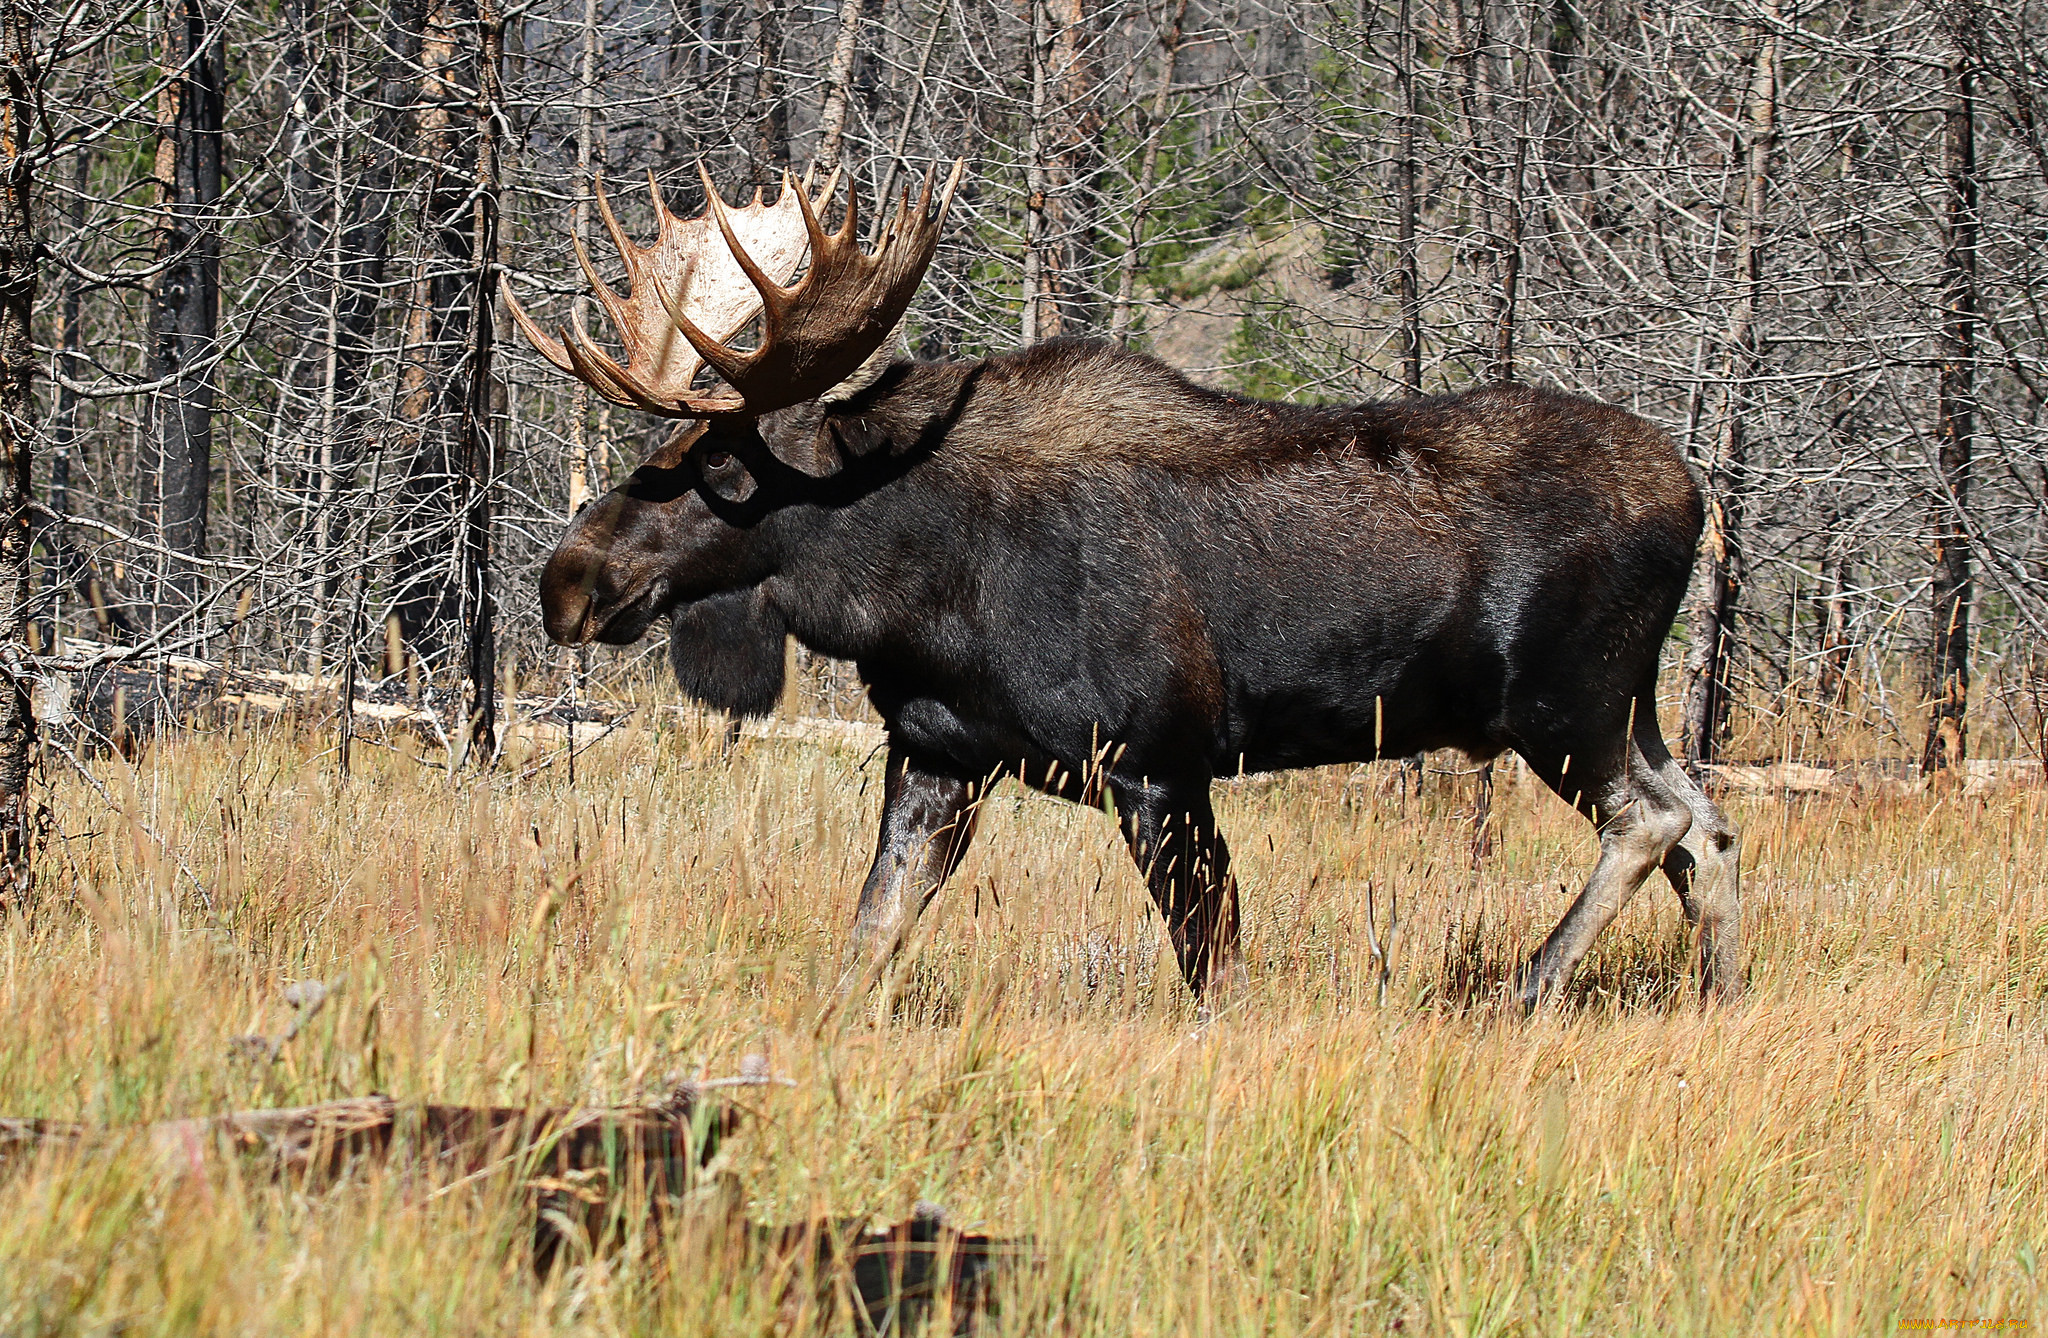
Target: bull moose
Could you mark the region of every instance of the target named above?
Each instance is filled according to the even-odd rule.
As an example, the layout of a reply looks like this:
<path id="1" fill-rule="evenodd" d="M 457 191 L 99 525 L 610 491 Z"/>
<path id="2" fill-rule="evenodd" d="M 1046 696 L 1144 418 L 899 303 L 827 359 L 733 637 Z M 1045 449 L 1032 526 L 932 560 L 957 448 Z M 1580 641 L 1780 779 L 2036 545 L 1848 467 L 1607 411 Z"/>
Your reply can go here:
<path id="1" fill-rule="evenodd" d="M 1217 775 L 1355 762 L 1449 747 L 1487 758 L 1510 748 L 1598 829 L 1599 859 L 1582 891 L 1516 979 L 1525 1007 L 1551 997 L 1643 880 L 1661 864 L 1696 932 L 1702 991 L 1725 999 L 1740 990 L 1737 831 L 1666 751 L 1652 703 L 1660 649 L 1685 591 L 1704 517 L 1700 495 L 1672 441 L 1639 416 L 1553 390 L 1513 385 L 1336 408 L 1261 402 L 1200 387 L 1159 361 L 1095 343 L 1058 342 L 967 363 L 893 360 L 894 334 L 934 252 L 962 167 L 940 189 L 903 194 L 871 253 L 859 243 L 853 191 L 835 233 L 818 223 L 837 186 L 787 181 L 773 204 L 725 205 L 705 174 L 706 214 L 678 219 L 649 178 L 660 236 L 646 248 L 628 238 L 599 188 L 598 204 L 629 281 L 623 298 L 577 253 L 628 357 L 623 367 L 578 327 L 551 338 L 506 291 L 513 317 L 544 356 L 612 402 L 686 423 L 618 488 L 574 517 L 540 578 L 546 629 L 557 643 L 632 643 L 668 614 L 681 685 L 705 703 L 758 714 L 780 695 L 784 637 L 855 664 L 888 733 L 887 769 L 877 850 L 859 899 L 855 937 L 872 964 L 891 955 L 973 838 L 978 796 L 1002 776 L 1074 801 L 1110 799 L 1194 993 L 1209 996 L 1239 968 L 1239 898 L 1209 793 Z M 757 347 L 728 342 L 759 318 Z"/>

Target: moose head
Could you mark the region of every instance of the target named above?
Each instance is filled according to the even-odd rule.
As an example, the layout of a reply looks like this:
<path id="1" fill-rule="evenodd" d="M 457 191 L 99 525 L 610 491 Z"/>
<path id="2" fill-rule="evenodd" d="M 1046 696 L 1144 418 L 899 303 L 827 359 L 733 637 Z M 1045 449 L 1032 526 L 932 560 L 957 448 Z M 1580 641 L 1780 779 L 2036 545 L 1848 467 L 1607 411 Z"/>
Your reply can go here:
<path id="1" fill-rule="evenodd" d="M 672 611 L 681 621 L 672 636 L 679 680 L 698 699 L 740 713 L 763 713 L 779 695 L 784 627 L 753 588 L 765 577 L 759 522 L 843 464 L 851 447 L 824 427 L 822 405 L 851 397 L 876 380 L 888 361 L 892 337 L 932 257 L 964 164 L 957 164 L 935 200 L 931 174 L 914 200 L 907 188 L 872 254 L 858 243 L 859 208 L 851 189 L 839 229 L 827 234 L 817 218 L 835 193 L 836 172 L 813 198 L 810 181 L 785 181 L 774 203 L 728 207 L 702 170 L 706 214 L 685 220 L 671 213 L 649 174 L 658 238 L 643 248 L 626 235 L 599 184 L 599 213 L 623 261 L 629 290 L 623 298 L 603 280 L 579 241 L 576 254 L 628 357 L 623 367 L 577 326 L 550 337 L 505 289 L 512 318 L 544 357 L 615 404 L 686 423 L 617 489 L 579 513 L 547 562 L 540 582 L 545 626 L 555 641 L 630 643 Z M 740 351 L 727 342 L 759 318 L 758 346 Z"/>

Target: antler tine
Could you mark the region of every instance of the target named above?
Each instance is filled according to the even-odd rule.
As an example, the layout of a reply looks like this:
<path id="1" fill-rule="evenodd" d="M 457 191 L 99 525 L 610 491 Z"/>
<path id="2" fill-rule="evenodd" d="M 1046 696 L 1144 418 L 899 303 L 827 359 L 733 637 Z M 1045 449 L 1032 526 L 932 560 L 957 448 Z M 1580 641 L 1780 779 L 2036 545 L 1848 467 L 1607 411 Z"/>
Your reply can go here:
<path id="1" fill-rule="evenodd" d="M 545 359 L 562 371 L 574 374 L 574 366 L 562 344 L 540 328 L 516 297 L 508 278 L 501 275 L 500 289 L 515 324 Z"/>
<path id="2" fill-rule="evenodd" d="M 593 194 L 603 223 L 622 259 L 627 262 L 629 279 L 632 275 L 631 256 L 640 249 L 625 232 L 610 205 L 601 172 L 592 177 Z M 653 177 L 650 172 L 650 186 Z M 659 205 L 658 191 L 656 198 Z"/>
<path id="3" fill-rule="evenodd" d="M 572 319 L 572 327 L 562 330 L 562 344 L 571 363 L 571 371 L 605 398 L 619 403 L 637 407 L 637 401 L 632 392 L 635 387 L 628 373 L 591 341 L 578 320 Z"/>
<path id="4" fill-rule="evenodd" d="M 900 190 L 892 211 L 880 237 L 884 244 L 907 230 L 911 212 L 910 192 L 906 182 Z M 927 171 L 925 185 L 920 201 L 918 218 L 922 219 L 929 205 L 931 174 Z M 891 202 L 883 201 L 885 207 Z"/>
<path id="5" fill-rule="evenodd" d="M 685 221 L 677 217 L 668 206 L 653 169 L 649 167 L 646 174 L 649 194 L 657 222 L 657 245 L 668 238 L 677 230 L 687 226 Z"/>
<path id="6" fill-rule="evenodd" d="M 628 299 L 622 297 L 600 274 L 580 237 L 572 237 L 572 247 L 597 299 L 603 307 L 627 352 L 629 364 L 638 359 L 645 342 L 631 317 Z M 637 261 L 642 249 L 633 243 L 618 220 L 605 191 L 601 173 L 592 178 L 593 195 L 601 219 L 621 260 L 630 292 L 637 292 L 641 282 L 641 268 Z"/>
<path id="7" fill-rule="evenodd" d="M 840 181 L 843 169 L 836 165 L 830 172 L 822 189 L 815 194 L 815 201 L 829 203 Z M 801 193 L 809 199 L 812 195 L 811 186 L 815 176 L 816 165 L 814 161 L 806 170 L 801 182 Z"/>
<path id="8" fill-rule="evenodd" d="M 548 335 L 521 305 L 507 280 L 501 278 L 501 287 L 516 325 L 544 358 L 563 371 L 582 376 L 573 350 L 579 341 L 602 358 L 579 323 L 573 337 L 565 329 L 560 339 Z M 599 273 L 580 238 L 571 237 L 572 246 L 585 276 L 629 349 L 629 359 L 639 343 L 624 315 L 624 303 Z M 610 205 L 599 173 L 592 177 L 593 192 L 601 217 L 627 265 L 629 282 L 634 275 L 629 242 Z"/>
<path id="9" fill-rule="evenodd" d="M 840 227 L 832 240 L 841 247 L 851 245 L 858 249 L 857 239 L 858 233 L 858 196 L 857 191 L 849 189 L 846 211 Z"/>
<path id="10" fill-rule="evenodd" d="M 587 248 L 581 239 L 571 237 L 572 249 L 596 299 L 604 308 L 626 349 L 629 362 L 638 354 L 642 343 L 633 329 L 626 303 L 602 277 L 590 256 Z M 629 284 L 632 280 L 633 272 L 630 263 L 627 267 Z"/>
<path id="11" fill-rule="evenodd" d="M 933 190 L 937 180 L 936 164 L 926 169 L 913 215 L 907 183 L 903 186 L 896 213 L 892 217 L 884 236 L 889 238 L 900 230 L 937 231 L 948 212 L 956 189 L 964 173 L 965 159 L 958 159 L 948 177 L 935 215 L 932 211 Z"/>
<path id="12" fill-rule="evenodd" d="M 736 262 L 758 291 L 771 312 L 776 298 L 794 290 L 785 288 L 762 271 L 735 234 L 727 208 L 700 158 L 698 165 L 710 212 Z M 807 195 L 798 191 L 797 203 L 804 219 L 815 265 L 820 235 Z M 705 354 L 715 368 L 718 360 Z M 706 351 L 699 345 L 700 355 Z"/>
<path id="13" fill-rule="evenodd" d="M 934 228 L 940 225 L 949 210 L 957 188 L 964 176 L 965 158 L 956 159 L 953 170 L 949 175 L 938 204 Z M 927 174 L 923 201 L 929 203 L 931 184 L 936 174 L 935 165 Z"/>

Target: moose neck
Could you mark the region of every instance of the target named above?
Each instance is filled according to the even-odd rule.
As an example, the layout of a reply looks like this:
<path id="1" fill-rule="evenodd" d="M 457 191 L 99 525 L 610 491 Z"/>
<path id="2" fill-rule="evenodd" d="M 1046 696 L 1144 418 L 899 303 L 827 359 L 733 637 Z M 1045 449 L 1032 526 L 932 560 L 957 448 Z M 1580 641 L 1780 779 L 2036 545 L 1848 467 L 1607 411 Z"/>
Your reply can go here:
<path id="1" fill-rule="evenodd" d="M 801 643 L 821 653 L 844 659 L 865 660 L 899 654 L 925 618 L 939 616 L 958 594 L 953 578 L 960 553 L 973 543 L 971 519 L 931 463 L 966 410 L 982 365 L 901 362 L 853 400 L 826 409 L 821 419 L 782 425 L 782 433 L 813 440 L 819 464 L 833 470 L 806 485 L 803 499 L 775 510 L 760 526 L 759 538 L 775 569 L 762 591 Z"/>

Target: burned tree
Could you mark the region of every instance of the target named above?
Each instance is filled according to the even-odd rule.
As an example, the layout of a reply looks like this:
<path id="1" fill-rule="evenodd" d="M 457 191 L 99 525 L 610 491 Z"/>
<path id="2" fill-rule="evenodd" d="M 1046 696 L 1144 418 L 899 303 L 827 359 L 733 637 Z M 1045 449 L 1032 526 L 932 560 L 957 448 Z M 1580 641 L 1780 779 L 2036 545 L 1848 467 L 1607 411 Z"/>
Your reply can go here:
<path id="1" fill-rule="evenodd" d="M 1762 294 L 1765 229 L 1771 189 L 1770 171 L 1777 135 L 1778 36 L 1774 4 L 1763 27 L 1754 32 L 1743 134 L 1732 142 L 1742 167 L 1739 227 L 1734 264 L 1735 293 L 1725 340 L 1723 401 L 1716 443 L 1708 467 L 1708 523 L 1705 547 L 1704 588 L 1693 614 L 1682 727 L 1684 755 L 1695 767 L 1718 759 L 1732 699 L 1732 660 L 1745 571 L 1743 546 L 1746 502 L 1751 489 L 1746 395 L 1759 360 L 1758 310 Z"/>
<path id="2" fill-rule="evenodd" d="M 159 632 L 183 615 L 195 613 L 201 593 L 199 570 L 185 559 L 205 554 L 212 466 L 221 230 L 222 159 L 225 80 L 223 33 L 209 0 L 175 0 L 164 25 L 155 168 L 158 214 L 150 373 L 155 384 L 152 456 L 145 474 L 155 494 L 146 501 L 150 534 L 162 547 L 156 558 L 157 587 L 150 595 Z"/>
<path id="3" fill-rule="evenodd" d="M 32 464 L 36 428 L 32 388 L 37 360 L 30 329 L 39 271 L 34 223 L 30 141 L 33 134 L 36 82 L 35 39 L 42 8 L 28 0 L 0 2 L 0 140 L 0 470 L 0 641 L 0 827 L 0 906 L 26 896 L 31 869 L 31 816 L 27 791 L 35 734 L 29 679 L 23 660 L 31 608 L 33 520 Z"/>
<path id="4" fill-rule="evenodd" d="M 1941 315 L 1936 423 L 1938 484 L 1934 518 L 1934 569 L 1932 585 L 1931 689 L 1932 711 L 1921 767 L 1926 773 L 1960 767 L 1967 754 L 1970 616 L 1973 591 L 1969 518 L 1976 415 L 1976 391 L 1978 192 L 1975 134 L 1976 107 L 1972 4 L 1966 0 L 1954 11 L 1954 49 L 1947 64 L 1947 99 L 1943 110 L 1942 171 L 1944 192 L 1943 247 L 1940 259 Z"/>

